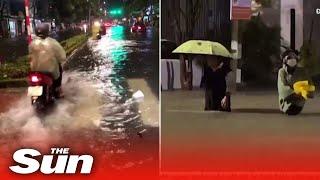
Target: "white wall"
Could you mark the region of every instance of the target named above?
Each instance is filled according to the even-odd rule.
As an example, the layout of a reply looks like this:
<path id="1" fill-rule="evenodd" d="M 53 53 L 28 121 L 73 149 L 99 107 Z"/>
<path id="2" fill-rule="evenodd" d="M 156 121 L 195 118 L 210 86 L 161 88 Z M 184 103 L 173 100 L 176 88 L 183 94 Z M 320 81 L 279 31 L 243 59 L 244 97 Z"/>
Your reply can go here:
<path id="1" fill-rule="evenodd" d="M 285 40 L 286 41 L 290 42 L 290 9 L 295 9 L 296 15 L 296 49 L 300 49 L 303 43 L 303 0 L 281 0 L 281 35 Z"/>
<path id="2" fill-rule="evenodd" d="M 172 63 L 173 68 L 172 70 L 170 65 L 170 69 L 171 73 L 173 70 L 174 74 L 173 81 L 174 81 L 173 88 L 176 89 L 181 89 L 180 74 L 180 60 L 170 59 L 161 59 L 161 84 L 162 90 L 168 90 L 168 73 L 167 62 Z M 192 61 L 193 65 L 193 87 L 200 87 L 201 80 L 202 76 L 202 68 L 198 65 L 197 65 L 196 61 Z"/>

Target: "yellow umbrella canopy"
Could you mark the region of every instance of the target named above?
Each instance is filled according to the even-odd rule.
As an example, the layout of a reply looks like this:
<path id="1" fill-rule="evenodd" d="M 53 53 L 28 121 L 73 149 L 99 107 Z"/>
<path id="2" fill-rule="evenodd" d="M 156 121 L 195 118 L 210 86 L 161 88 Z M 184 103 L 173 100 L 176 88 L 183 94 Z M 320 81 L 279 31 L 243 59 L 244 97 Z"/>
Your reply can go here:
<path id="1" fill-rule="evenodd" d="M 231 55 L 229 51 L 221 44 L 217 42 L 208 41 L 202 40 L 190 40 L 186 42 L 185 42 L 178 47 L 173 51 L 173 53 L 190 54 L 212 55 L 220 56 L 224 57 L 231 58 Z"/>

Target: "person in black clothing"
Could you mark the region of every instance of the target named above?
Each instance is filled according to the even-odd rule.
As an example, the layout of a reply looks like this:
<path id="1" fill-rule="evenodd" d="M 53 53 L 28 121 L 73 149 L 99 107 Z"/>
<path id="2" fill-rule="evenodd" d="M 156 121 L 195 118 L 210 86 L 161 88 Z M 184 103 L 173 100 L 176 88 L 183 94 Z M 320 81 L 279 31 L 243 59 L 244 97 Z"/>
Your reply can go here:
<path id="1" fill-rule="evenodd" d="M 229 85 L 226 79 L 229 74 L 230 74 L 231 70 L 229 63 L 229 60 L 224 60 L 224 58 L 219 56 L 208 56 L 210 55 L 206 56 L 206 62 L 204 66 L 204 73 L 203 80 L 205 91 L 205 110 L 208 111 L 225 111 L 230 112 L 231 110 L 230 96 Z"/>

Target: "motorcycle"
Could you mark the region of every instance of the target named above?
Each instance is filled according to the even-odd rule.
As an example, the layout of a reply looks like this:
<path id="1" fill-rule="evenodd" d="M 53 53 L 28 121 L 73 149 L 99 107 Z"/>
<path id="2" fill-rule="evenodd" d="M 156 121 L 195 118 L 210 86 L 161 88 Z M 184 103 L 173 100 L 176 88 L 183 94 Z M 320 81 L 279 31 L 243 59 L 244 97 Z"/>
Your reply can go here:
<path id="1" fill-rule="evenodd" d="M 32 105 L 38 113 L 42 113 L 46 111 L 48 107 L 54 103 L 55 96 L 55 92 L 53 86 L 53 79 L 51 75 L 39 72 L 31 72 L 28 77 L 28 81 L 29 85 L 28 90 L 28 96 L 31 97 L 31 103 Z"/>

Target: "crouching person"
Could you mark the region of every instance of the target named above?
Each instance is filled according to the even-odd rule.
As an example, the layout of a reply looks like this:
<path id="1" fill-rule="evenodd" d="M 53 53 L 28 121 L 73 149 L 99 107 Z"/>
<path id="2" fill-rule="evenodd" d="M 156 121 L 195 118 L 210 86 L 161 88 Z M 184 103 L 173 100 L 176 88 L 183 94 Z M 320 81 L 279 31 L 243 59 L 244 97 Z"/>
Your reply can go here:
<path id="1" fill-rule="evenodd" d="M 297 94 L 294 90 L 294 86 L 295 82 L 294 75 L 297 69 L 298 59 L 297 55 L 292 51 L 289 51 L 284 53 L 283 60 L 283 67 L 279 70 L 278 75 L 278 86 L 279 100 L 280 110 L 284 113 L 288 115 L 295 115 L 299 114 L 302 110 L 305 104 L 305 98 L 301 95 Z"/>

